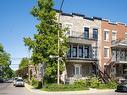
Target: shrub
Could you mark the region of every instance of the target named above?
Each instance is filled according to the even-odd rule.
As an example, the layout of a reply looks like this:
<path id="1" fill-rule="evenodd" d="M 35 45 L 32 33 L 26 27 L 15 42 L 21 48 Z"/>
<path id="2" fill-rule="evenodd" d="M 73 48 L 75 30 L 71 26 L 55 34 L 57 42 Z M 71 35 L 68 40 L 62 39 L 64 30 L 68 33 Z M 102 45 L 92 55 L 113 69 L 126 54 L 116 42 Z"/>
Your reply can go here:
<path id="1" fill-rule="evenodd" d="M 93 77 L 89 79 L 90 83 L 90 85 L 88 85 L 92 88 L 98 88 L 101 83 L 101 82 L 97 77 Z"/>
<path id="2" fill-rule="evenodd" d="M 69 91 L 82 90 L 88 90 L 88 88 L 75 84 L 58 84 L 60 85 L 56 84 L 49 84 L 44 88 L 43 89 L 43 90 L 50 91 Z"/>
<path id="3" fill-rule="evenodd" d="M 43 82 L 39 81 L 33 77 L 32 76 L 31 85 L 38 89 L 41 88 L 42 88 L 42 83 Z"/>
<path id="4" fill-rule="evenodd" d="M 88 86 L 89 82 L 88 84 L 87 80 L 76 80 L 74 83 L 74 85 L 84 87 L 88 87 L 89 85 Z"/>
<path id="5" fill-rule="evenodd" d="M 106 84 L 102 83 L 104 84 L 99 84 L 99 87 L 97 88 L 102 89 L 115 89 L 117 87 L 117 83 L 114 81 L 112 81 Z"/>

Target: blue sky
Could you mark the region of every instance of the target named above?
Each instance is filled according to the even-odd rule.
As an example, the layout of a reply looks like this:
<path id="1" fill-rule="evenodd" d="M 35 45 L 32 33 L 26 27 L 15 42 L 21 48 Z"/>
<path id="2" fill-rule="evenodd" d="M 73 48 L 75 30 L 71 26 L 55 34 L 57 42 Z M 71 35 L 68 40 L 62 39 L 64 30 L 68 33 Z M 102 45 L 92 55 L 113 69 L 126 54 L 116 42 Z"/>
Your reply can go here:
<path id="1" fill-rule="evenodd" d="M 37 24 L 37 20 L 30 14 L 30 11 L 33 6 L 37 4 L 37 0 L 0 0 L 0 43 L 2 43 L 6 51 L 11 54 L 12 62 L 13 66 L 12 64 L 11 66 L 13 69 L 17 69 L 18 67 L 18 65 L 14 65 L 15 64 L 19 64 L 20 60 L 20 58 L 24 57 L 28 57 L 28 51 L 26 46 L 25 48 L 23 41 L 23 37 L 32 37 L 33 34 L 36 33 L 35 25 Z M 92 17 L 92 16 L 96 16 L 104 18 L 109 19 L 114 22 L 118 21 L 119 22 L 127 23 L 127 11 L 126 13 L 127 7 L 127 0 L 64 0 L 63 8 L 62 9 L 63 11 L 68 13 L 73 12 L 84 14 L 84 15 Z M 55 5 L 54 8 L 59 9 L 61 1 L 62 0 L 53 0 L 55 1 Z M 17 58 L 18 59 L 13 59 L 13 58 Z"/>

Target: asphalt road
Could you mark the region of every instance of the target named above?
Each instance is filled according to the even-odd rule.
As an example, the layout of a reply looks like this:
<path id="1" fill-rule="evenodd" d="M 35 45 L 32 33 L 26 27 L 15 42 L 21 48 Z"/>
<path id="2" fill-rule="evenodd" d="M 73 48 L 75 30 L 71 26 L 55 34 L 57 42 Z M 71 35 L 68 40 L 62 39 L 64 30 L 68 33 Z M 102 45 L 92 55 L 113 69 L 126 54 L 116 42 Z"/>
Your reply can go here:
<path id="1" fill-rule="evenodd" d="M 115 90 L 111 90 L 107 91 L 109 90 L 103 91 L 93 91 L 86 93 L 88 92 L 83 93 L 85 92 L 81 93 L 76 93 L 72 91 L 73 92 L 66 92 L 62 93 L 60 92 L 54 93 L 56 92 L 49 92 L 51 93 L 47 92 L 43 92 L 39 93 L 40 91 L 36 93 L 33 93 L 29 91 L 29 90 L 24 87 L 14 87 L 12 83 L 0 83 L 0 95 L 127 95 L 127 93 L 120 93 L 113 91 Z"/>
<path id="2" fill-rule="evenodd" d="M 14 87 L 12 83 L 0 83 L 0 95 L 35 95 L 31 93 L 24 87 Z"/>

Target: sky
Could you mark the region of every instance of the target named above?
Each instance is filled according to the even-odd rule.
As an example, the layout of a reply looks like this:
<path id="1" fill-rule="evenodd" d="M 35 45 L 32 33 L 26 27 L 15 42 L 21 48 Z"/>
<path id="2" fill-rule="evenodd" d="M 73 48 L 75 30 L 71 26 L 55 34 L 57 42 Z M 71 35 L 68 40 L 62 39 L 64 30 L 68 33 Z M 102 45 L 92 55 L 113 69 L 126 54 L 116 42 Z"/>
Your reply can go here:
<path id="1" fill-rule="evenodd" d="M 20 62 L 21 58 L 26 57 L 28 57 L 29 53 L 28 51 L 28 47 L 25 46 L 23 40 L 24 37 L 33 37 L 33 33 L 34 35 L 36 32 L 36 30 L 35 25 L 38 23 L 36 19 L 30 13 L 31 10 L 34 5 L 37 5 L 37 0 L 0 0 L 0 43 L 2 43 L 6 51 L 11 54 L 11 59 L 12 63 L 11 68 L 15 70 L 18 69 L 18 65 Z M 71 13 L 72 12 L 83 14 L 90 17 L 95 16 L 103 18 L 108 19 L 113 22 L 120 22 L 127 23 L 127 0 L 64 0 L 64 3 L 62 9 L 63 12 Z M 54 7 L 55 9 L 59 9 L 62 0 L 54 0 L 55 4 Z"/>

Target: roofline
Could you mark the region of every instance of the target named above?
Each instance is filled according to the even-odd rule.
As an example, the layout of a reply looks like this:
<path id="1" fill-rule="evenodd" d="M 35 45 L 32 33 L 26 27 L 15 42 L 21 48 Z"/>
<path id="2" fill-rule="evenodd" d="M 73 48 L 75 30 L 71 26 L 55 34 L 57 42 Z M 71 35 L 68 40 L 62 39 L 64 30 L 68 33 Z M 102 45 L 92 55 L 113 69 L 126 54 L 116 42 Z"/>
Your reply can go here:
<path id="1" fill-rule="evenodd" d="M 61 15 L 66 16 L 72 16 L 70 17 L 76 16 L 83 17 L 83 19 L 92 20 L 98 20 L 106 22 L 108 22 L 108 24 L 115 25 L 119 25 L 119 24 L 124 26 L 127 27 L 127 25 L 125 23 L 119 22 L 113 23 L 115 22 L 110 22 L 110 20 L 106 19 L 104 19 L 100 17 L 92 16 L 94 17 L 88 17 L 83 14 L 77 13 L 66 13 L 57 9 L 52 9 L 55 11 L 59 13 L 61 13 Z"/>

